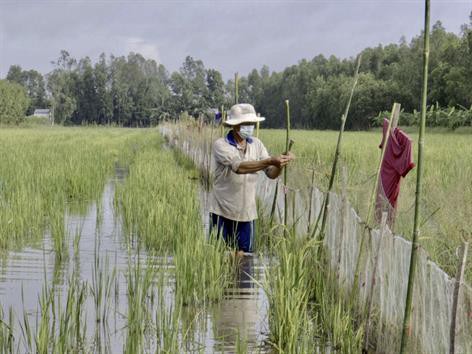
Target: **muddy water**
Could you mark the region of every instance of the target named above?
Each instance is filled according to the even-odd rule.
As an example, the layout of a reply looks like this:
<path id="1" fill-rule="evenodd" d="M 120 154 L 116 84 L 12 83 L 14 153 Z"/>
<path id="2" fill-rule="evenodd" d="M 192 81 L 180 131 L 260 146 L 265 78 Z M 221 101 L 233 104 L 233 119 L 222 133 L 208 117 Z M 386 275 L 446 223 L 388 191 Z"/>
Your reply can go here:
<path id="1" fill-rule="evenodd" d="M 142 250 L 138 254 L 136 246 L 128 242 L 123 232 L 120 219 L 113 206 L 115 186 L 123 180 L 121 173 L 106 184 L 101 200 L 89 205 L 84 215 L 66 214 L 67 243 L 68 249 L 62 258 L 56 256 L 50 235 L 46 234 L 40 245 L 9 253 L 0 265 L 0 302 L 4 315 L 4 321 L 8 320 L 7 315 L 11 307 L 15 318 L 15 346 L 21 354 L 27 350 L 20 330 L 19 319 L 26 315 L 33 328 L 40 317 L 39 299 L 44 289 L 52 289 L 64 301 L 72 278 L 86 284 L 89 292 L 84 307 L 87 336 L 87 352 L 119 353 L 123 351 L 127 335 L 128 278 L 129 272 L 139 262 L 144 270 L 147 264 L 156 264 L 159 272 L 164 272 L 165 282 L 155 282 L 154 287 L 163 286 L 167 305 L 171 307 L 173 299 L 173 267 L 171 258 L 146 255 Z M 196 332 L 193 336 L 198 343 L 190 346 L 202 352 L 234 352 L 238 343 L 244 342 L 250 352 L 263 352 L 268 330 L 267 317 L 267 300 L 263 291 L 253 279 L 263 282 L 265 261 L 256 257 L 244 257 L 234 282 L 226 291 L 222 302 L 203 309 L 195 309 L 199 316 L 190 317 L 189 321 L 197 321 Z M 92 293 L 96 279 L 101 272 L 109 283 L 109 293 L 103 297 L 98 311 Z M 149 353 L 157 350 L 152 331 L 146 340 Z M 108 314 L 97 323 L 97 312 L 102 313 L 105 308 Z M 202 193 L 202 210 L 206 209 L 206 198 Z M 203 210 L 202 216 L 205 223 L 208 218 Z"/>

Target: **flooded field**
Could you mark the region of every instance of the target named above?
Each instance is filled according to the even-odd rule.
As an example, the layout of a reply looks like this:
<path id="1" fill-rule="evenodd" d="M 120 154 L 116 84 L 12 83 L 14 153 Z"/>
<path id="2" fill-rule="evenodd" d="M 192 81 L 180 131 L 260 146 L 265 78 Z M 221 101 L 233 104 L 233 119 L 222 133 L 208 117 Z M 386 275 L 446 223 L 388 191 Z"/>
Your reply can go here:
<path id="1" fill-rule="evenodd" d="M 43 353 L 58 352 L 95 353 L 306 353 L 359 352 L 363 328 L 356 326 L 350 303 L 339 297 L 323 258 L 318 258 L 321 243 L 271 222 L 262 214 L 257 224 L 255 253 L 240 257 L 208 228 L 208 194 L 203 171 L 176 149 L 170 148 L 156 129 L 57 128 L 49 130 L 18 129 L 4 132 L 0 154 L 5 157 L 0 163 L 0 250 L 0 353 Z"/>
<path id="2" fill-rule="evenodd" d="M 53 321 L 65 321 L 54 316 L 53 309 L 66 304 L 72 288 L 83 287 L 84 297 L 80 306 L 81 317 L 80 326 L 81 346 L 85 351 L 111 353 L 116 353 L 127 349 L 127 339 L 130 334 L 129 321 L 129 291 L 137 271 L 138 277 L 149 272 L 153 274 L 151 289 L 145 295 L 150 297 L 147 310 L 152 316 L 142 329 L 145 352 L 155 352 L 161 346 L 165 345 L 165 339 L 160 343 L 156 342 L 156 335 L 160 330 L 158 321 L 171 319 L 176 308 L 174 293 L 174 265 L 172 257 L 150 254 L 128 239 L 123 232 L 122 221 L 114 207 L 115 185 L 124 181 L 125 173 L 119 173 L 114 179 L 107 181 L 100 202 L 87 205 L 85 215 L 66 213 L 68 255 L 62 258 L 57 257 L 50 235 L 46 234 L 39 244 L 10 253 L 2 259 L 0 282 L 1 303 L 4 313 L 4 321 L 8 321 L 10 310 L 13 314 L 14 336 L 12 346 L 15 352 L 31 351 L 31 339 L 25 331 L 25 323 L 29 321 L 31 333 L 39 334 L 44 316 L 44 293 L 48 292 L 47 301 L 58 302 L 50 306 L 51 326 Z M 203 307 L 182 307 L 178 309 L 184 316 L 188 323 L 175 323 L 173 338 L 181 342 L 180 346 L 194 352 L 222 352 L 247 351 L 265 352 L 269 349 L 265 344 L 268 330 L 267 315 L 267 299 L 263 290 L 258 284 L 263 282 L 266 261 L 258 256 L 243 257 L 235 270 L 233 283 L 226 290 L 220 303 Z"/>

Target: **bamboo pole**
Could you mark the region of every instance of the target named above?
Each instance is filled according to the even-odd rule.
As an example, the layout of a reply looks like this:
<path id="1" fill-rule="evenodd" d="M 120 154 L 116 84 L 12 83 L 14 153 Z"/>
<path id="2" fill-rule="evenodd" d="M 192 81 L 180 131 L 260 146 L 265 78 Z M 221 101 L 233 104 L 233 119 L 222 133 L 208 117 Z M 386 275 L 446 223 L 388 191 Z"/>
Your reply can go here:
<path id="1" fill-rule="evenodd" d="M 280 179 L 277 179 L 274 195 L 271 208 L 270 217 L 270 227 L 274 226 L 273 225 L 273 221 L 277 204 L 277 200 L 279 184 Z M 284 153 L 284 155 L 287 155 L 291 150 L 295 140 L 289 139 L 288 147 Z M 280 210 L 279 212 L 279 217 L 280 215 Z"/>
<path id="2" fill-rule="evenodd" d="M 455 354 L 455 343 L 457 314 L 457 310 L 460 291 L 460 288 L 463 280 L 468 250 L 468 246 L 469 246 L 468 242 L 464 241 L 461 248 L 459 259 L 460 261 L 455 280 L 455 284 L 453 298 L 452 314 L 450 332 L 450 349 L 449 354 Z"/>
<path id="3" fill-rule="evenodd" d="M 285 228 L 287 226 L 288 212 L 288 195 L 287 191 L 288 179 L 288 169 L 286 165 L 284 168 L 284 181 L 283 179 L 284 187 L 284 224 Z M 286 139 L 285 150 L 287 154 L 289 152 L 290 138 L 290 111 L 289 100 L 285 100 L 286 112 Z"/>
<path id="4" fill-rule="evenodd" d="M 366 219 L 366 227 L 369 227 L 370 219 L 376 200 L 381 170 L 381 168 L 385 153 L 391 134 L 390 134 L 392 126 L 394 126 L 398 120 L 401 105 L 398 103 L 394 103 L 392 109 L 388 127 L 384 139 L 380 157 L 377 169 L 376 176 L 373 189 L 371 195 L 368 212 Z M 361 236 L 359 251 L 356 263 L 356 266 L 354 274 L 354 279 L 351 293 L 353 299 L 357 293 L 357 287 L 359 275 L 359 269 L 364 253 L 365 233 L 365 229 Z"/>
<path id="5" fill-rule="evenodd" d="M 373 189 L 371 195 L 368 212 L 366 219 L 366 224 L 370 224 L 370 220 L 377 198 L 377 192 L 379 184 L 379 180 L 383 161 L 385 154 L 391 135 L 392 127 L 394 130 L 394 122 L 398 122 L 400 111 L 401 105 L 398 103 L 394 103 L 392 109 L 390 118 L 387 130 L 384 139 L 380 157 L 377 169 L 376 176 Z"/>
<path id="6" fill-rule="evenodd" d="M 313 160 L 312 167 L 311 184 L 310 189 L 309 208 L 308 214 L 307 231 L 307 235 L 310 231 L 310 229 L 312 214 L 312 208 L 314 193 L 315 173 L 315 160 Z"/>
<path id="7" fill-rule="evenodd" d="M 410 260 L 409 273 L 405 309 L 403 324 L 403 328 L 401 341 L 400 354 L 405 353 L 407 341 L 410 330 L 411 307 L 412 303 L 413 288 L 416 272 L 416 261 L 419 244 L 418 239 L 420 231 L 420 222 L 422 190 L 423 160 L 423 154 L 425 127 L 427 103 L 428 74 L 429 52 L 430 11 L 430 0 L 425 0 L 425 13 L 424 36 L 423 67 L 422 109 L 421 114 L 421 121 L 419 133 L 418 154 L 417 179 L 416 188 L 414 223 L 412 244 Z"/>
<path id="8" fill-rule="evenodd" d="M 221 137 L 224 137 L 225 129 L 224 131 L 225 116 L 224 107 L 222 104 L 221 109 Z"/>
<path id="9" fill-rule="evenodd" d="M 277 202 L 278 190 L 279 184 L 279 180 L 278 178 L 276 184 L 275 188 L 274 195 L 271 208 L 270 217 L 270 224 L 269 222 L 270 228 L 272 228 L 275 211 Z"/>
<path id="10" fill-rule="evenodd" d="M 259 138 L 260 122 L 257 122 L 256 125 L 256 138 Z M 257 113 L 257 116 L 260 117 L 260 113 Z"/>
<path id="11" fill-rule="evenodd" d="M 235 73 L 234 91 L 235 97 L 235 104 L 238 104 L 239 102 L 239 77 L 238 73 Z"/>
<path id="12" fill-rule="evenodd" d="M 361 63 L 361 55 L 359 54 L 353 83 L 349 97 L 346 105 L 345 110 L 341 118 L 341 126 L 339 132 L 333 163 L 330 178 L 327 192 L 325 197 L 324 202 L 316 221 L 315 226 L 312 232 L 312 237 L 315 236 L 319 222 L 322 216 L 322 222 L 320 230 L 318 234 L 321 240 L 324 236 L 323 234 L 325 229 L 327 214 L 327 210 L 329 203 L 329 195 L 332 189 L 334 184 L 334 180 L 337 168 L 337 165 L 341 151 L 341 146 L 344 129 L 355 88 L 357 84 L 358 80 L 360 63 Z"/>

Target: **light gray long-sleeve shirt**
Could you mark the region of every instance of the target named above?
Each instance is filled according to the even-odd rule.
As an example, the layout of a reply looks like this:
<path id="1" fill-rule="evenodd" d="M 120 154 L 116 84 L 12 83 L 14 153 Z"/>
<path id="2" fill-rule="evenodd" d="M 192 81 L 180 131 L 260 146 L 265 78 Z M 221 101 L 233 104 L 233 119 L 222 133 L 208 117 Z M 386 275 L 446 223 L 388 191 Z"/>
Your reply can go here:
<path id="1" fill-rule="evenodd" d="M 246 148 L 246 152 L 236 144 L 230 133 L 227 137 L 216 140 L 213 146 L 213 187 L 210 198 L 210 212 L 232 220 L 244 222 L 253 220 L 257 218 L 256 193 L 257 173 L 241 174 L 236 173 L 242 161 L 256 161 L 266 159 L 270 157 L 265 147 L 261 141 L 254 137 L 247 141 Z"/>

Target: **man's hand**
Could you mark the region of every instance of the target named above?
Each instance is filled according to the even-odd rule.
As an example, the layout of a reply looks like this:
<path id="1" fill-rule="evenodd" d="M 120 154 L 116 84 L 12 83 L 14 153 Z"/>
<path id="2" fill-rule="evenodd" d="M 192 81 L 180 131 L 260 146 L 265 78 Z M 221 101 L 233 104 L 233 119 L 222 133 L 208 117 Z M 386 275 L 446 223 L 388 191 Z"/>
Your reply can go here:
<path id="1" fill-rule="evenodd" d="M 290 152 L 287 154 L 283 154 L 279 156 L 270 157 L 264 160 L 254 161 L 245 161 L 241 162 L 237 171 L 234 172 L 241 174 L 254 173 L 263 170 L 265 170 L 266 175 L 270 178 L 277 178 L 280 174 L 283 167 L 287 165 L 290 161 L 294 160 L 295 156 Z"/>
<path id="2" fill-rule="evenodd" d="M 290 152 L 287 153 L 289 154 L 282 154 L 278 156 L 275 156 L 271 158 L 271 165 L 272 165 L 280 169 L 285 166 L 291 161 L 295 159 L 295 156 Z"/>
<path id="3" fill-rule="evenodd" d="M 270 162 L 271 166 L 265 170 L 266 174 L 269 178 L 273 179 L 277 178 L 280 174 L 284 166 L 285 166 L 291 161 L 295 159 L 295 155 L 290 152 L 286 153 L 288 154 L 283 154 L 279 156 L 275 156 L 270 158 Z"/>

